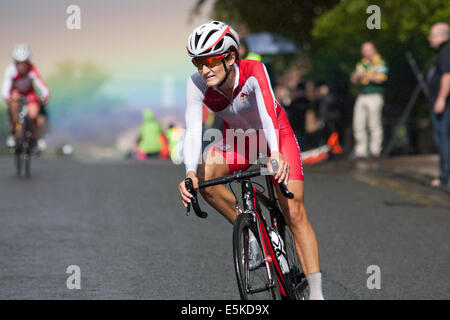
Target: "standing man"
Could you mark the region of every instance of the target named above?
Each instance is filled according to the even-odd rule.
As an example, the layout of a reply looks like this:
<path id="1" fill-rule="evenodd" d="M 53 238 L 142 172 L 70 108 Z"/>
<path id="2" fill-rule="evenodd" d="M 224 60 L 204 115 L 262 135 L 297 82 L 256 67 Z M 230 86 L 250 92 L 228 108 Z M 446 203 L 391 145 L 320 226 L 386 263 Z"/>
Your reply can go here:
<path id="1" fill-rule="evenodd" d="M 382 110 L 384 103 L 384 84 L 388 78 L 388 68 L 386 62 L 377 51 L 375 45 L 371 42 L 366 42 L 361 45 L 362 60 L 356 64 L 356 68 L 351 77 L 352 84 L 359 86 L 359 94 L 354 105 L 353 124 L 353 129 L 355 140 L 355 147 L 354 152 L 357 160 L 367 159 L 370 155 L 370 160 L 375 160 L 379 157 L 381 153 L 383 137 L 382 116 Z M 367 128 L 370 133 L 370 141 L 369 143 Z"/>
<path id="2" fill-rule="evenodd" d="M 430 31 L 428 38 L 431 47 L 438 50 L 433 64 L 428 73 L 427 79 L 433 106 L 431 113 L 434 131 L 434 139 L 440 154 L 440 177 L 432 181 L 432 186 L 437 187 L 441 185 L 446 186 L 450 186 L 450 96 L 450 45 L 449 41 L 450 33 L 450 26 L 446 23 L 441 22 L 433 25 Z"/>

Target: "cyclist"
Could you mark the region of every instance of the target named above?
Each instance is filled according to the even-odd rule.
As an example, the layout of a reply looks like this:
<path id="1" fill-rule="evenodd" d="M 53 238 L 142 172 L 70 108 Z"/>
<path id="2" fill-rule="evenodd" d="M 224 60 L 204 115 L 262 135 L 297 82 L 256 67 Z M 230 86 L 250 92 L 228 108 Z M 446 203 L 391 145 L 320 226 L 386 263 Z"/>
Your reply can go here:
<path id="1" fill-rule="evenodd" d="M 310 299 L 323 299 L 317 239 L 307 217 L 303 199 L 304 190 L 303 171 L 299 146 L 284 110 L 275 99 L 265 65 L 255 60 L 239 60 L 239 36 L 228 24 L 217 21 L 212 21 L 198 27 L 191 33 L 187 45 L 187 51 L 198 71 L 187 80 L 186 131 L 184 145 L 184 160 L 186 167 L 186 176 L 192 179 L 196 190 L 199 182 L 230 174 L 238 170 L 245 170 L 251 165 L 249 151 L 251 146 L 247 139 L 244 148 L 237 146 L 225 136 L 222 141 L 205 150 L 206 160 L 199 163 L 202 144 L 202 109 L 204 103 L 223 120 L 226 129 L 258 130 L 262 135 L 257 134 L 257 140 L 266 139 L 265 147 L 271 159 L 276 159 L 279 164 L 279 169 L 274 176 L 277 194 L 287 222 L 294 236 L 297 254 L 307 278 L 310 288 Z M 233 223 L 239 213 L 234 196 L 223 184 L 200 190 L 203 198 L 229 221 Z M 183 205 L 187 206 L 192 195 L 186 190 L 184 180 L 178 185 Z M 296 196 L 289 200 L 282 196 L 277 182 L 285 182 L 289 190 Z M 272 170 L 269 161 L 268 168 Z M 250 254 L 256 257 L 257 253 Z"/>
<path id="2" fill-rule="evenodd" d="M 49 98 L 49 90 L 36 68 L 31 62 L 31 51 L 28 45 L 24 44 L 20 44 L 15 46 L 12 51 L 11 56 L 15 63 L 8 65 L 5 71 L 2 92 L 3 97 L 5 101 L 9 106 L 10 128 L 10 134 L 7 138 L 6 145 L 11 148 L 15 148 L 15 139 L 14 137 L 21 97 L 25 97 L 32 132 L 33 132 L 37 141 L 38 148 L 41 150 L 45 148 L 45 142 L 41 137 L 40 129 L 37 121 L 40 113 L 44 113 L 40 108 L 47 103 Z M 36 85 L 40 93 L 39 99 L 33 85 Z"/>

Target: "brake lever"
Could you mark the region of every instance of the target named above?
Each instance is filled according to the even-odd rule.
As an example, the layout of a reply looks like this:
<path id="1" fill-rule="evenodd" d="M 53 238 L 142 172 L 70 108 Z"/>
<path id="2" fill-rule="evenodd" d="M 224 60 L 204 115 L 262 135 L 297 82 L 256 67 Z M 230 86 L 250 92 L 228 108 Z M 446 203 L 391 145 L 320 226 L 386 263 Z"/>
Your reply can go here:
<path id="1" fill-rule="evenodd" d="M 280 187 L 280 189 L 282 193 L 285 197 L 289 199 L 293 199 L 294 198 L 294 194 L 288 191 L 287 187 L 284 182 L 280 182 L 282 183 L 279 183 Z"/>
<path id="2" fill-rule="evenodd" d="M 189 216 L 190 214 L 190 203 L 188 203 L 187 206 L 186 216 Z"/>
<path id="3" fill-rule="evenodd" d="M 194 196 L 191 199 L 191 203 L 195 213 L 199 217 L 204 219 L 207 218 L 208 214 L 200 209 L 200 208 L 197 197 L 197 191 L 194 189 L 192 179 L 190 178 L 186 178 L 185 181 L 186 190 Z M 190 212 L 190 203 L 188 203 L 187 211 L 186 215 L 188 216 Z"/>
<path id="4" fill-rule="evenodd" d="M 294 194 L 288 191 L 286 184 L 283 182 L 281 182 L 277 184 L 279 184 L 281 192 L 282 192 L 283 196 L 289 199 L 293 199 L 294 198 Z M 272 159 L 271 162 L 272 168 L 274 172 L 274 176 L 278 170 L 278 163 L 276 159 Z"/>

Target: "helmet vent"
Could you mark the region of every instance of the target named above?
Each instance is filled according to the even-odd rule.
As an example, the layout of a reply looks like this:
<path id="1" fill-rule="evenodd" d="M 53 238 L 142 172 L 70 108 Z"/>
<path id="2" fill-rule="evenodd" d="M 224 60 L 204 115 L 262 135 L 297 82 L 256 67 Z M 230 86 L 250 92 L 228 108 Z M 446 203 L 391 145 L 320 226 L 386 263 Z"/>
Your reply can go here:
<path id="1" fill-rule="evenodd" d="M 208 50 L 202 52 L 202 55 L 209 53 L 212 49 L 213 48 L 209 48 Z"/>
<path id="2" fill-rule="evenodd" d="M 196 34 L 195 36 L 194 43 L 194 47 L 197 48 L 199 40 L 201 36 L 201 34 Z"/>
<path id="3" fill-rule="evenodd" d="M 215 51 L 219 49 L 223 46 L 224 41 L 223 37 L 216 45 L 214 48 L 214 52 Z"/>
<path id="4" fill-rule="evenodd" d="M 214 30 L 210 31 L 203 42 L 202 46 L 204 46 L 212 35 L 218 31 L 219 30 Z"/>
<path id="5" fill-rule="evenodd" d="M 236 40 L 235 36 L 228 32 L 228 34 L 227 32 L 225 36 L 229 36 L 230 37 L 237 43 L 238 43 L 237 38 Z"/>

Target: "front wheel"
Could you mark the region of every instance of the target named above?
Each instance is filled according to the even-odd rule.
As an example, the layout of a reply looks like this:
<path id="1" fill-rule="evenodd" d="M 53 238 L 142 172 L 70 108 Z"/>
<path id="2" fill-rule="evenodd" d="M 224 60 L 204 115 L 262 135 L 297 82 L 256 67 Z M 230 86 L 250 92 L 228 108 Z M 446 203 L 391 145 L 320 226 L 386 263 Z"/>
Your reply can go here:
<path id="1" fill-rule="evenodd" d="M 284 248 L 286 252 L 286 257 L 288 262 L 289 268 L 289 272 L 286 276 L 286 278 L 292 298 L 299 300 L 305 300 L 309 299 L 309 287 L 305 276 L 302 270 L 301 265 L 298 259 L 294 237 L 291 231 L 287 225 L 286 225 L 283 220 L 280 224 L 280 233 L 282 237 L 284 244 Z"/>
<path id="2" fill-rule="evenodd" d="M 271 259 L 265 259 L 258 233 L 255 223 L 249 214 L 243 213 L 237 217 L 233 227 L 233 253 L 236 277 L 240 294 L 242 300 L 274 300 L 281 299 L 275 269 Z M 250 253 L 251 248 L 250 243 L 250 232 L 252 232 L 257 241 L 257 245 L 254 243 L 251 250 L 259 249 L 262 257 L 260 263 L 255 265 L 253 260 L 254 267 L 250 267 L 251 262 Z"/>

